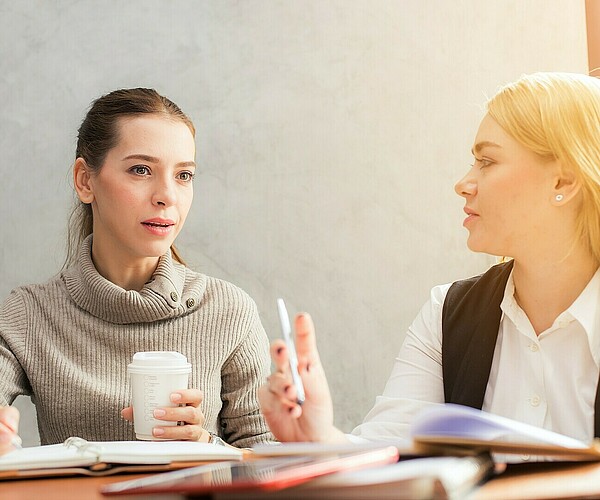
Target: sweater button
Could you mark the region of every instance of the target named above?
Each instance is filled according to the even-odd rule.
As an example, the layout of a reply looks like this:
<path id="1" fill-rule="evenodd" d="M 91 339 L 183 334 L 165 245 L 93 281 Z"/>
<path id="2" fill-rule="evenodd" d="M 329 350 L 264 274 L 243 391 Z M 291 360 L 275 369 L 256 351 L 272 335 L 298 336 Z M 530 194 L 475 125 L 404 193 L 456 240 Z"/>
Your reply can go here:
<path id="1" fill-rule="evenodd" d="M 177 302 L 178 300 L 178 294 L 175 292 L 171 292 L 170 295 L 170 299 L 171 297 L 172 301 Z"/>
<path id="2" fill-rule="evenodd" d="M 187 309 L 188 308 L 192 308 L 195 304 L 195 300 L 192 298 L 188 298 L 186 302 Z"/>

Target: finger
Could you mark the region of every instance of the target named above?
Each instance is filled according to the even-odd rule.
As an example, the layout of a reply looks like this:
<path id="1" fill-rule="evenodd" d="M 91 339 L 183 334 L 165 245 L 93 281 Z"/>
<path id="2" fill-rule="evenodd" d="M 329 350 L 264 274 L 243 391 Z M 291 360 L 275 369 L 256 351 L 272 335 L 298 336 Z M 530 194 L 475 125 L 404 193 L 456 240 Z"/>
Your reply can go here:
<path id="1" fill-rule="evenodd" d="M 8 452 L 12 451 L 16 448 L 20 448 L 22 444 L 22 439 L 16 434 L 9 431 L 4 432 L 0 432 L 0 456 Z"/>
<path id="2" fill-rule="evenodd" d="M 260 387 L 258 391 L 258 396 L 261 410 L 268 424 L 272 429 L 282 425 L 287 417 L 298 418 L 302 413 L 302 409 L 298 404 L 293 401 L 280 397 L 271 391 L 267 384 Z"/>
<path id="3" fill-rule="evenodd" d="M 4 407 L 0 407 L 0 422 L 6 427 L 8 427 L 8 430 L 15 434 L 18 432 L 19 423 L 20 415 L 18 409 L 9 405 Z"/>
<path id="4" fill-rule="evenodd" d="M 158 426 L 153 428 L 153 436 L 163 439 L 195 441 L 202 441 L 204 438 L 204 442 L 208 442 L 208 432 L 199 425 L 185 425 L 183 426 Z"/>
<path id="5" fill-rule="evenodd" d="M 288 400 L 291 402 L 296 402 L 297 392 L 292 380 L 289 376 L 279 373 L 275 373 L 268 377 L 268 390 L 281 400 Z"/>
<path id="6" fill-rule="evenodd" d="M 133 422 L 133 407 L 130 406 L 125 408 L 121 410 L 121 414 L 122 418 L 130 422 Z"/>
<path id="7" fill-rule="evenodd" d="M 316 336 L 313 322 L 311 316 L 307 313 L 300 313 L 295 318 L 296 342 L 296 348 L 299 365 L 305 366 L 314 363 L 319 363 L 320 360 L 316 342 Z"/>
<path id="8" fill-rule="evenodd" d="M 173 392 L 170 396 L 170 401 L 176 404 L 182 404 L 194 406 L 196 407 L 199 406 L 203 399 L 203 392 L 197 389 L 184 389 Z"/>
<path id="9" fill-rule="evenodd" d="M 19 413 L 17 409 L 12 407 L 0 407 L 0 455 L 1 455 L 15 449 L 15 443 L 21 444 L 21 439 L 17 434 L 19 422 Z"/>
<path id="10" fill-rule="evenodd" d="M 287 347 L 284 341 L 280 339 L 277 339 L 272 342 L 270 349 L 271 357 L 274 363 L 277 372 L 284 373 L 288 373 L 289 369 L 288 354 Z"/>
<path id="11" fill-rule="evenodd" d="M 259 388 L 258 394 L 262 412 L 267 411 L 273 414 L 279 414 L 286 415 L 292 412 L 300 411 L 297 416 L 301 415 L 301 409 L 297 402 L 297 394 L 296 389 L 291 380 L 282 374 L 274 373 L 268 379 L 268 383 Z"/>
<path id="12" fill-rule="evenodd" d="M 159 420 L 179 422 L 184 422 L 189 424 L 200 425 L 200 426 L 204 424 L 205 418 L 202 412 L 199 408 L 190 405 L 186 406 L 167 408 L 156 408 L 153 412 L 153 417 Z"/>

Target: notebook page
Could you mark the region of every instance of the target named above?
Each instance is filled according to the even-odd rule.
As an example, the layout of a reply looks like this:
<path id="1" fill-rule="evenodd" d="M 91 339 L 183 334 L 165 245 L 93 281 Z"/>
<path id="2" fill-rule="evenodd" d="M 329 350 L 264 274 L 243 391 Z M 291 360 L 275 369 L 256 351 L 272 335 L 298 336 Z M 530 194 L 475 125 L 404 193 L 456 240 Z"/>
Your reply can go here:
<path id="1" fill-rule="evenodd" d="M 575 449 L 587 449 L 587 445 L 570 437 L 500 416 L 463 406 L 451 404 L 446 404 L 427 408 L 417 415 L 411 427 L 411 433 L 414 437 L 425 436 L 439 436 L 476 439 L 485 441 L 530 444 L 542 444 Z"/>
<path id="2" fill-rule="evenodd" d="M 77 467 L 84 467 L 92 465 L 96 463 L 97 459 L 95 455 L 91 453 L 84 453 L 76 447 L 68 447 L 63 444 L 56 444 L 54 445 L 48 445 L 24 448 L 20 450 L 11 451 L 4 455 L 0 456 L 0 471 L 35 469 L 40 468 Z"/>
<path id="3" fill-rule="evenodd" d="M 243 450 L 207 443 L 180 441 L 108 441 L 106 442 L 92 442 L 88 443 L 98 452 L 99 461 L 109 463 L 134 464 L 164 464 L 176 461 L 200 461 L 223 460 L 242 460 Z"/>

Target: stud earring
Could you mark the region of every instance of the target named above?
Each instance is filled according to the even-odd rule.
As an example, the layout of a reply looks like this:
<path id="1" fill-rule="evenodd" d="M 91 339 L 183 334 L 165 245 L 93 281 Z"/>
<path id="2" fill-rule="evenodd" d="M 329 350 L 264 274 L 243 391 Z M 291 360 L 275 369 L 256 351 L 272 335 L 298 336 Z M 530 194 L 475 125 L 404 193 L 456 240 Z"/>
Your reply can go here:
<path id="1" fill-rule="evenodd" d="M 562 194 L 558 194 L 555 196 L 555 200 L 558 202 L 562 201 L 563 200 L 563 196 Z"/>

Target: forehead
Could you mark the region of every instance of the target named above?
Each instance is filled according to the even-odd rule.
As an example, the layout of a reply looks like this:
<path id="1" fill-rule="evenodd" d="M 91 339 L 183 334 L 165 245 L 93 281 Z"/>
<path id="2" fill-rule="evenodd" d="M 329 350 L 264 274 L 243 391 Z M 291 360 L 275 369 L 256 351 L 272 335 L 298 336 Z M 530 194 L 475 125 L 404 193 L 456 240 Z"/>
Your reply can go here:
<path id="1" fill-rule="evenodd" d="M 195 142 L 192 133 L 187 125 L 183 121 L 156 114 L 140 115 L 119 118 L 117 122 L 117 140 L 114 149 L 125 150 L 134 150 L 142 148 L 144 152 L 166 150 L 183 154 L 195 154 Z"/>
<path id="2" fill-rule="evenodd" d="M 507 139 L 512 139 L 493 118 L 486 114 L 480 123 L 479 127 L 475 136 L 474 145 L 478 143 L 487 141 L 502 142 Z"/>
<path id="3" fill-rule="evenodd" d="M 485 149 L 493 149 L 506 151 L 521 152 L 527 151 L 525 147 L 523 146 L 506 132 L 493 118 L 486 114 L 481 122 L 473 144 L 472 152 L 476 154 Z"/>

